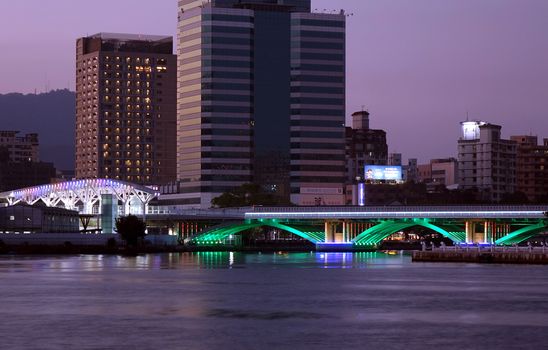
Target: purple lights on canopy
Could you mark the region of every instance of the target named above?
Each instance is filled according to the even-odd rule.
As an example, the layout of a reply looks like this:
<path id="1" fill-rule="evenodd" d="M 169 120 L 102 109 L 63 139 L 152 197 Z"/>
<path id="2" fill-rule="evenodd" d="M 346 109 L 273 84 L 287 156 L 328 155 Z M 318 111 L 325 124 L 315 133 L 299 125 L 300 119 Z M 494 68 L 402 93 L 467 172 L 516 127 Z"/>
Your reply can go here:
<path id="1" fill-rule="evenodd" d="M 48 206 L 57 206 L 61 201 L 68 208 L 76 208 L 76 204 L 80 202 L 86 204 L 94 204 L 100 201 L 101 195 L 106 194 L 113 195 L 119 200 L 125 203 L 136 197 L 144 204 L 148 204 L 151 200 L 159 195 L 158 191 L 148 187 L 116 180 L 108 179 L 85 179 L 26 188 L 8 192 L 0 193 L 0 199 L 6 200 L 10 206 L 22 202 L 32 205 L 41 200 Z"/>

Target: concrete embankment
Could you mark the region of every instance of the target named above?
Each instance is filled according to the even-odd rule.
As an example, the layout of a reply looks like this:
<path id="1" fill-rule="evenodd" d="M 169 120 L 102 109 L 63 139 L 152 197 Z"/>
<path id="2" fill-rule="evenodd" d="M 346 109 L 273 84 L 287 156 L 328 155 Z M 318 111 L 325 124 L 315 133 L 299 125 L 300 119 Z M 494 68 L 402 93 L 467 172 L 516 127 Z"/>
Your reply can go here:
<path id="1" fill-rule="evenodd" d="M 476 263 L 511 264 L 548 264 L 548 250 L 523 248 L 519 249 L 510 248 L 496 249 L 463 249 L 456 249 L 446 250 L 438 249 L 427 251 L 414 251 L 412 257 L 412 261 L 417 262 L 453 262 Z"/>

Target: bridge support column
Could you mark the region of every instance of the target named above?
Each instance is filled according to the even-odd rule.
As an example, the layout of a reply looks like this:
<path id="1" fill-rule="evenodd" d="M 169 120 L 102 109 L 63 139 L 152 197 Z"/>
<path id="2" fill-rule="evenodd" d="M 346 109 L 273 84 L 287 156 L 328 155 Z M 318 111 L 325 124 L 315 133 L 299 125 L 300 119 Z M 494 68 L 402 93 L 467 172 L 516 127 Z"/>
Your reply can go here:
<path id="1" fill-rule="evenodd" d="M 474 243 L 475 225 L 476 227 L 475 222 L 468 220 L 465 223 L 466 244 L 472 244 Z"/>
<path id="2" fill-rule="evenodd" d="M 489 244 L 493 244 L 494 241 L 493 236 L 495 226 L 495 222 L 485 221 L 484 226 L 484 243 Z"/>
<path id="3" fill-rule="evenodd" d="M 335 234 L 336 224 L 332 222 L 326 221 L 325 224 L 325 242 L 328 243 L 333 243 L 335 240 Z"/>

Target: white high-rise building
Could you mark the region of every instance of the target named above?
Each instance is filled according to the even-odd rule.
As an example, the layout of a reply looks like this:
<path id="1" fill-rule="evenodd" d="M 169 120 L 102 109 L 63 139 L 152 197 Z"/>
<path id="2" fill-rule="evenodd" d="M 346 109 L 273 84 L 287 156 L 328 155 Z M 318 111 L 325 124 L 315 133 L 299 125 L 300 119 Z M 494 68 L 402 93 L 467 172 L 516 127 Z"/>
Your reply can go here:
<path id="1" fill-rule="evenodd" d="M 462 138 L 458 140 L 458 171 L 459 185 L 461 189 L 477 189 L 482 199 L 499 203 L 505 193 L 514 193 L 516 183 L 516 145 L 514 141 L 501 139 L 501 126 L 478 121 L 461 122 L 463 134 Z"/>

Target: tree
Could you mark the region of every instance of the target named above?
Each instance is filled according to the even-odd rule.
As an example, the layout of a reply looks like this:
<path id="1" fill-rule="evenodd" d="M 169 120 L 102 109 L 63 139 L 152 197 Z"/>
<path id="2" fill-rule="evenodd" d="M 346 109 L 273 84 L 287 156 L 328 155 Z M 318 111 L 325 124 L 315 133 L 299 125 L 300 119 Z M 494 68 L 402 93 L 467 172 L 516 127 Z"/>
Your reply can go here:
<path id="1" fill-rule="evenodd" d="M 289 202 L 271 192 L 264 191 L 260 185 L 249 183 L 236 188 L 230 192 L 226 192 L 212 200 L 212 205 L 219 208 L 240 207 L 259 205 L 290 205 Z"/>
<path id="2" fill-rule="evenodd" d="M 116 221 L 116 230 L 122 239 L 126 242 L 128 246 L 136 246 L 139 242 L 145 236 L 146 224 L 145 222 L 136 216 L 132 215 L 127 216 L 118 218 Z"/>
<path id="3" fill-rule="evenodd" d="M 504 193 L 502 196 L 500 203 L 503 204 L 528 204 L 529 202 L 528 198 L 526 194 L 522 192 L 517 191 L 513 193 Z"/>

